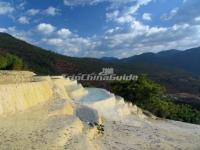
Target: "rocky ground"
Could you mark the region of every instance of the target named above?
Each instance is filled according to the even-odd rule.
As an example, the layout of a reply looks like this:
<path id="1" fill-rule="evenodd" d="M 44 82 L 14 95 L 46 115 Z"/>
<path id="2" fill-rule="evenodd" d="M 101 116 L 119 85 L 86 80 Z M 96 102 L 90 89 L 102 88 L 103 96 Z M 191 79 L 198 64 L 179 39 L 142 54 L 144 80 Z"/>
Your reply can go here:
<path id="1" fill-rule="evenodd" d="M 153 120 L 152 119 L 142 120 L 135 116 L 131 116 L 120 121 L 108 120 L 104 120 L 104 131 L 99 132 L 98 125 L 90 125 L 86 122 L 82 122 L 76 115 L 69 111 L 65 112 L 61 111 L 58 112 L 58 103 L 63 104 L 62 100 L 52 101 L 50 103 L 35 107 L 28 111 L 16 114 L 5 118 L 5 117 L 0 118 L 0 150 L 25 150 L 29 149 L 42 150 L 57 150 L 61 149 L 88 150 L 100 149 L 111 150 L 116 149 L 123 150 L 153 150 L 157 149 L 162 150 L 200 150 L 200 127 L 196 125 L 187 124 L 173 121 Z M 87 112 L 82 112 L 83 115 L 88 113 L 86 109 L 83 109 Z M 70 104 L 64 104 L 66 106 Z"/>

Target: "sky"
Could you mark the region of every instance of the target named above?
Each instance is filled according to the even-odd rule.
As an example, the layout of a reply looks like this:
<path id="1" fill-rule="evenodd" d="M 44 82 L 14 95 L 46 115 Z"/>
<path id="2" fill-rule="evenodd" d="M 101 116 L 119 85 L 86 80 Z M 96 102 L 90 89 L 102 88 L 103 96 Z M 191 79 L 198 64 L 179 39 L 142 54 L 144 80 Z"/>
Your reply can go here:
<path id="1" fill-rule="evenodd" d="M 114 0 L 32 0 L 0 0 L 0 32 L 6 32 L 16 37 L 43 48 L 65 55 L 79 57 L 114 57 L 123 58 L 148 52 L 156 52 L 173 49 L 184 50 L 186 49 L 200 46 L 200 0 Z"/>

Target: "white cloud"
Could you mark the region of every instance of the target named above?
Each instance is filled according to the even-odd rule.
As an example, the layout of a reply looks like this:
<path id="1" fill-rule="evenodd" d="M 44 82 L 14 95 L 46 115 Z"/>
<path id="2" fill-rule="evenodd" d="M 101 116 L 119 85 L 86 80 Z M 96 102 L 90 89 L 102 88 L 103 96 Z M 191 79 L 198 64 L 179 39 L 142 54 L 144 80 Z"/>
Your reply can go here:
<path id="1" fill-rule="evenodd" d="M 169 15 L 164 16 L 164 19 L 169 20 L 170 20 L 171 23 L 184 23 L 193 22 L 195 18 L 199 16 L 200 12 L 199 5 L 200 7 L 200 1 L 198 0 L 185 0 L 183 3 L 177 10 L 175 9 L 170 12 Z"/>
<path id="2" fill-rule="evenodd" d="M 93 51 L 103 50 L 104 52 L 103 56 L 128 57 L 136 54 L 140 54 L 146 52 L 156 52 L 164 50 L 173 49 L 175 49 L 186 50 L 184 49 L 200 46 L 200 42 L 199 44 L 198 40 L 200 37 L 200 25 L 178 24 L 166 28 L 162 27 L 151 27 L 147 25 L 145 25 L 138 21 L 136 21 L 132 24 L 132 28 L 128 30 L 110 30 L 112 31 L 108 33 L 101 40 L 101 44 L 97 47 Z"/>
<path id="3" fill-rule="evenodd" d="M 10 3 L 4 2 L 0 2 L 0 15 L 3 15 L 11 13 L 15 10 L 11 5 Z"/>
<path id="4" fill-rule="evenodd" d="M 169 14 L 166 13 L 161 16 L 161 19 L 165 20 L 169 20 L 173 18 L 173 17 L 177 15 L 179 8 L 175 8 L 171 10 Z"/>
<path id="5" fill-rule="evenodd" d="M 51 7 L 49 7 L 45 10 L 44 11 L 44 12 L 46 15 L 55 16 L 59 14 L 60 13 L 60 9 L 50 6 Z"/>
<path id="6" fill-rule="evenodd" d="M 56 37 L 52 37 L 43 39 L 44 44 L 45 44 L 52 47 L 56 49 L 57 52 L 67 55 L 76 56 L 82 56 L 81 52 L 82 53 L 83 53 L 93 48 L 92 45 L 93 45 L 93 41 L 87 38 L 83 38 L 76 35 L 71 36 L 73 37 L 62 39 L 61 38 L 54 36 Z"/>
<path id="7" fill-rule="evenodd" d="M 70 31 L 70 30 L 66 28 L 62 28 L 54 32 L 51 36 L 45 37 L 43 38 L 41 42 L 42 42 L 42 45 L 46 45 L 47 47 L 51 47 L 51 49 L 56 49 L 57 52 L 67 55 L 76 56 L 82 56 L 89 50 L 93 49 L 96 45 L 95 41 L 91 38 L 85 38 L 78 35 Z"/>
<path id="8" fill-rule="evenodd" d="M 44 34 L 50 34 L 55 31 L 56 28 L 52 25 L 50 24 L 44 23 L 42 23 L 37 26 L 37 31 Z"/>
<path id="9" fill-rule="evenodd" d="M 121 28 L 120 27 L 116 27 L 114 28 L 109 29 L 104 33 L 108 34 L 112 34 L 112 33 L 120 31 Z"/>
<path id="10" fill-rule="evenodd" d="M 144 13 L 142 17 L 143 20 L 150 21 L 152 20 L 151 16 L 153 16 L 149 13 Z"/>
<path id="11" fill-rule="evenodd" d="M 128 23 L 130 23 L 134 21 L 136 19 L 130 15 L 123 15 L 125 16 L 121 16 L 115 19 L 115 21 L 121 24 Z"/>
<path id="12" fill-rule="evenodd" d="M 2 28 L 0 26 L 0 32 L 4 32 L 10 34 L 15 37 L 19 39 L 24 40 L 28 42 L 33 43 L 32 37 L 32 33 L 29 31 L 25 31 L 16 29 L 16 27 L 14 26 L 10 26 L 12 27 Z"/>
<path id="13" fill-rule="evenodd" d="M 63 0 L 63 1 L 66 6 L 70 6 L 85 5 L 94 5 L 100 3 L 107 2 L 111 4 L 111 7 L 118 7 L 125 4 L 138 2 L 138 3 L 142 2 L 140 3 L 144 3 L 150 0 Z"/>
<path id="14" fill-rule="evenodd" d="M 125 13 L 128 14 L 132 14 L 136 13 L 136 12 L 141 6 L 146 5 L 152 1 L 153 0 L 137 0 L 136 2 L 135 0 L 135 5 L 130 6 L 126 11 Z"/>
<path id="15" fill-rule="evenodd" d="M 111 11 L 106 14 L 107 20 L 109 21 L 113 21 L 117 23 L 123 24 L 127 23 L 130 24 L 130 23 L 135 21 L 135 16 L 134 16 L 138 10 L 141 6 L 146 5 L 152 1 L 153 0 L 133 0 L 131 4 L 126 5 L 126 2 L 124 6 L 123 4 L 119 10 L 119 8 L 115 8 L 115 6 L 112 10 L 111 8 Z M 146 17 L 151 17 L 149 16 L 148 16 Z"/>
<path id="16" fill-rule="evenodd" d="M 25 17 L 27 16 L 23 16 L 19 18 L 18 21 L 19 23 L 24 24 L 29 24 L 29 18 Z"/>
<path id="17" fill-rule="evenodd" d="M 64 0 L 64 4 L 68 6 L 84 5 L 89 4 L 87 5 L 91 5 L 101 2 L 100 0 Z M 104 1 L 106 0 L 101 0 Z"/>
<path id="18" fill-rule="evenodd" d="M 197 16 L 194 20 L 197 22 L 200 22 L 200 16 L 198 18 Z"/>
<path id="19" fill-rule="evenodd" d="M 27 12 L 27 14 L 33 16 L 39 13 L 41 11 L 38 9 L 29 9 Z"/>
<path id="20" fill-rule="evenodd" d="M 63 40 L 59 38 L 51 38 L 49 39 L 43 39 L 43 41 L 47 43 L 49 45 L 59 47 L 63 45 Z"/>
<path id="21" fill-rule="evenodd" d="M 65 38 L 71 35 L 72 34 L 70 30 L 65 28 L 63 28 L 59 30 L 58 29 L 57 33 L 60 37 Z"/>
<path id="22" fill-rule="evenodd" d="M 107 13 L 106 12 L 106 16 L 109 21 L 112 20 L 113 20 L 118 17 L 120 12 L 117 10 L 115 10 L 115 11 Z"/>
<path id="23" fill-rule="evenodd" d="M 5 28 L 0 28 L 0 32 L 7 32 L 7 29 Z"/>
<path id="24" fill-rule="evenodd" d="M 20 10 L 24 10 L 25 9 L 26 1 L 22 1 L 21 3 L 16 6 L 16 8 Z"/>

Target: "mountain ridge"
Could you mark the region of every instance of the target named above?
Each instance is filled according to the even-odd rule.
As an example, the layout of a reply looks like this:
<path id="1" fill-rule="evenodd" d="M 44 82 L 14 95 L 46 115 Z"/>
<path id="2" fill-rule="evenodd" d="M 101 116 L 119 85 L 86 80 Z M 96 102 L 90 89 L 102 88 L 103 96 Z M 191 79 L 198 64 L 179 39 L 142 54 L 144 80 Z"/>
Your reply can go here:
<path id="1" fill-rule="evenodd" d="M 183 70 L 196 74 L 200 75 L 200 68 L 199 70 L 197 69 L 200 65 L 200 47 L 195 47 L 197 48 L 193 48 L 183 51 L 176 50 L 162 51 L 158 53 L 146 53 L 139 55 L 134 56 L 127 58 L 126 58 L 119 60 L 123 63 L 131 63 L 131 64 L 139 62 L 147 63 L 152 64 L 159 64 L 167 66 L 172 66 L 183 69 Z"/>

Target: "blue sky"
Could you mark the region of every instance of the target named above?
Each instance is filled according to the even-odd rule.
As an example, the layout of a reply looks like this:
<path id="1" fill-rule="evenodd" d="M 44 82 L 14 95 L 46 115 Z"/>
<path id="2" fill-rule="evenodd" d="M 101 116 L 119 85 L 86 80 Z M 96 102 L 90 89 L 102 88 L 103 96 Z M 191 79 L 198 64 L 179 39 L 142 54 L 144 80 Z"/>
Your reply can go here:
<path id="1" fill-rule="evenodd" d="M 174 49 L 184 50 L 188 48 L 200 46 L 200 0 L 134 0 L 50 0 L 46 1 L 36 0 L 0 0 L 0 32 L 6 32 L 16 37 L 27 41 L 38 46 L 69 56 L 86 57 L 98 57 L 109 56 L 122 58 L 146 52 L 158 52 L 163 50 Z"/>

